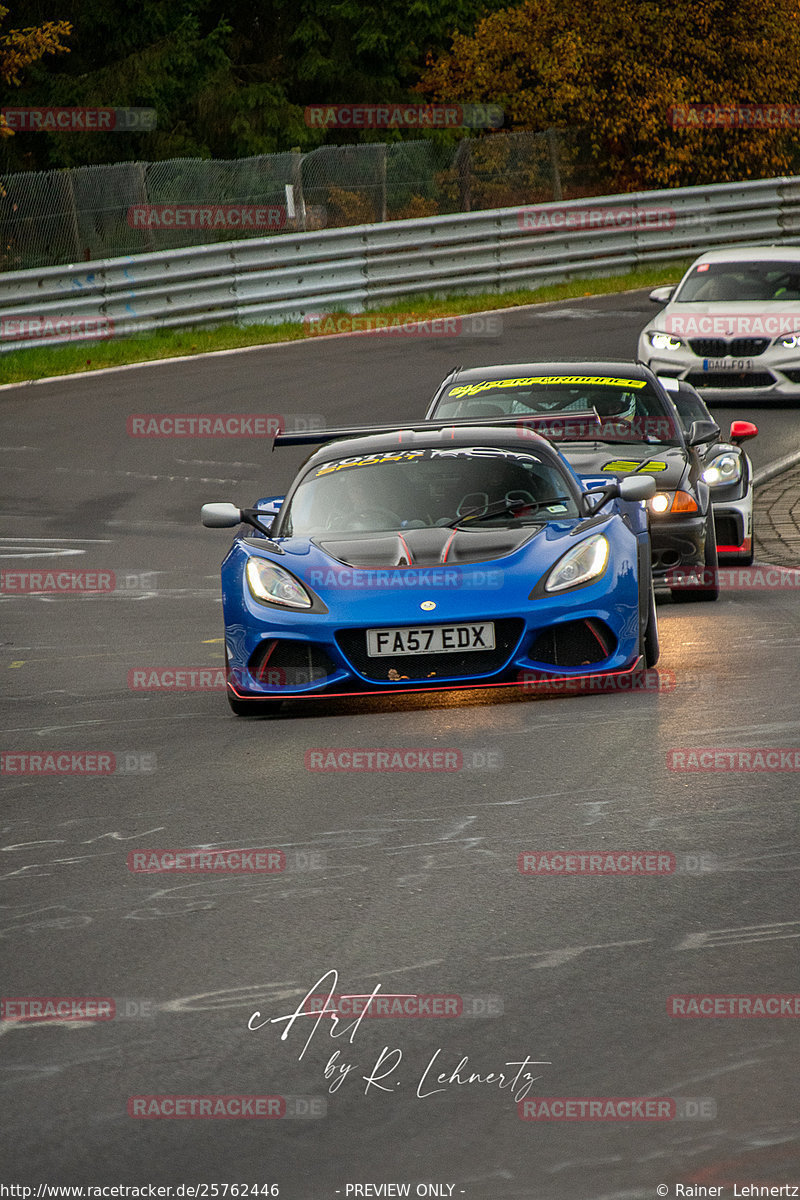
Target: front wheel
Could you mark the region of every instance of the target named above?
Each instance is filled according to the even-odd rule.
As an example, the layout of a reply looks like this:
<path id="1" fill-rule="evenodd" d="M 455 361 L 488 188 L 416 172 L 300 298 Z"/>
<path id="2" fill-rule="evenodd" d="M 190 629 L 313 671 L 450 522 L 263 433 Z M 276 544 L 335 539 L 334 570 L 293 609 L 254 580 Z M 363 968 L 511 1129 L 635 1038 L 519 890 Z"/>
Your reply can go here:
<path id="1" fill-rule="evenodd" d="M 657 664 L 660 654 L 660 647 L 654 585 L 651 577 L 649 591 L 648 620 L 642 640 L 642 654 L 644 658 L 645 668 L 652 668 Z"/>

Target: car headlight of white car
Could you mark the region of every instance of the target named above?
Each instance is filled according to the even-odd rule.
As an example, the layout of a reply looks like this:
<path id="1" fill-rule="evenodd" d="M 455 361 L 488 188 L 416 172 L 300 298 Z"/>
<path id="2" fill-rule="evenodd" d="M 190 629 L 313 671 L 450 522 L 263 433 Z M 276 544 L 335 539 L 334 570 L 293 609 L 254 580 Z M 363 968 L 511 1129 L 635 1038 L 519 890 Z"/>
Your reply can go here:
<path id="1" fill-rule="evenodd" d="M 742 464 L 741 455 L 730 452 L 723 452 L 713 458 L 703 472 L 702 479 L 711 487 L 728 485 L 738 482 L 742 475 Z"/>
<path id="2" fill-rule="evenodd" d="M 313 601 L 297 579 L 288 572 L 266 559 L 258 557 L 249 557 L 245 572 L 250 592 L 256 600 L 296 609 L 312 607 Z"/>
<path id="3" fill-rule="evenodd" d="M 569 550 L 555 565 L 549 573 L 545 586 L 546 592 L 554 592 L 584 584 L 601 575 L 606 567 L 609 555 L 609 542 L 603 534 L 596 534 L 587 538 Z"/>
<path id="4" fill-rule="evenodd" d="M 665 332 L 655 331 L 647 334 L 648 339 L 653 349 L 660 351 L 674 351 L 683 348 L 684 344 L 683 340 Z"/>
<path id="5" fill-rule="evenodd" d="M 774 340 L 773 345 L 781 349 L 800 349 L 800 331 L 782 335 Z"/>

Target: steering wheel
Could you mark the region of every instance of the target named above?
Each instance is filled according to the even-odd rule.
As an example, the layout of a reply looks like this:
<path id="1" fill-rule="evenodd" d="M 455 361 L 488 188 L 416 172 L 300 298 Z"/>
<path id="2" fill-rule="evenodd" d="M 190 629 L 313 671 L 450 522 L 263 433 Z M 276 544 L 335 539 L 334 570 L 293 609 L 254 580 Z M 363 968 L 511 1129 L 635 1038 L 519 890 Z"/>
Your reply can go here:
<path id="1" fill-rule="evenodd" d="M 568 392 L 563 395 L 549 396 L 545 398 L 536 398 L 537 408 L 531 410 L 531 415 L 544 414 L 561 411 L 575 404 L 578 399 L 574 394 Z"/>

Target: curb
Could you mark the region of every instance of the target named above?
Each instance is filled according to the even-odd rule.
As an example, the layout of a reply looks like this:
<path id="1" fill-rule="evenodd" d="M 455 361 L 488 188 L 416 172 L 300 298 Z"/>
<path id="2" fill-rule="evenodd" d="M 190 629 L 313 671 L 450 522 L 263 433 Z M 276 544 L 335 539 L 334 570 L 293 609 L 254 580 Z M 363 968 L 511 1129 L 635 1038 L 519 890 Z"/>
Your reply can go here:
<path id="1" fill-rule="evenodd" d="M 758 486 L 796 465 L 800 464 L 800 450 L 773 462 L 753 473 L 753 482 L 754 488 Z"/>

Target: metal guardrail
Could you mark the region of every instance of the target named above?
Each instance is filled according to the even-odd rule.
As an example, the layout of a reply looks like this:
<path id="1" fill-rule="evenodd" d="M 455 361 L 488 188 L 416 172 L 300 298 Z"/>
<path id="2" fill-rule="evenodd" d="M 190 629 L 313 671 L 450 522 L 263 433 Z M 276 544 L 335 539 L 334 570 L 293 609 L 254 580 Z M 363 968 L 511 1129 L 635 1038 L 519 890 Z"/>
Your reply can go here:
<path id="1" fill-rule="evenodd" d="M 72 342 L 94 329 L 94 336 L 115 337 L 162 328 L 299 321 L 311 315 L 336 311 L 361 312 L 409 295 L 534 288 L 565 279 L 624 272 L 648 263 L 693 256 L 708 248 L 752 242 L 800 243 L 800 177 L 782 177 L 759 181 L 636 193 L 517 208 L 400 221 L 194 247 L 65 266 L 0 274 L 0 348 Z"/>

